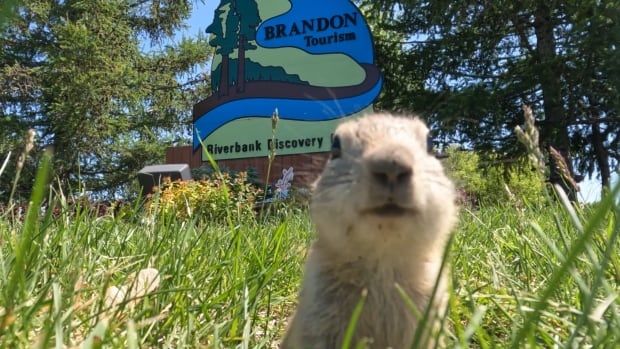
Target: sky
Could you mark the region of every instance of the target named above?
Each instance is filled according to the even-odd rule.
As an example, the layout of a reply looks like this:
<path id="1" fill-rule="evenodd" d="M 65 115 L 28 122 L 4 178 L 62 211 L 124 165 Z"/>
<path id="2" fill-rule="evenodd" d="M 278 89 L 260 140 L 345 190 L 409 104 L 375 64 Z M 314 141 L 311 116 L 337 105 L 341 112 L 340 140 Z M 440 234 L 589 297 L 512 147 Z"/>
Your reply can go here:
<path id="1" fill-rule="evenodd" d="M 188 28 L 180 32 L 176 37 L 194 37 L 200 33 L 204 34 L 207 27 L 212 22 L 215 8 L 219 4 L 219 0 L 195 0 L 193 3 L 193 7 L 191 17 L 187 20 Z"/>
<path id="2" fill-rule="evenodd" d="M 175 42 L 179 42 L 183 37 L 190 38 L 197 37 L 200 33 L 205 34 L 206 27 L 212 23 L 215 8 L 219 4 L 219 0 L 194 0 L 192 3 L 192 12 L 190 18 L 185 23 L 185 28 L 178 31 L 172 41 Z M 142 44 L 142 48 L 146 51 L 156 51 L 170 42 L 165 40 L 159 44 L 143 41 Z"/>
<path id="3" fill-rule="evenodd" d="M 193 4 L 192 14 L 187 21 L 187 27 L 179 32 L 174 39 L 179 40 L 184 37 L 194 37 L 201 33 L 205 34 L 206 27 L 212 23 L 214 11 L 219 2 L 218 0 L 196 0 Z M 593 178 L 586 178 L 580 184 L 580 190 L 579 197 L 582 202 L 592 202 L 600 200 L 601 185 L 599 179 Z M 620 180 L 620 179 L 617 173 L 612 177 L 612 185 Z"/>

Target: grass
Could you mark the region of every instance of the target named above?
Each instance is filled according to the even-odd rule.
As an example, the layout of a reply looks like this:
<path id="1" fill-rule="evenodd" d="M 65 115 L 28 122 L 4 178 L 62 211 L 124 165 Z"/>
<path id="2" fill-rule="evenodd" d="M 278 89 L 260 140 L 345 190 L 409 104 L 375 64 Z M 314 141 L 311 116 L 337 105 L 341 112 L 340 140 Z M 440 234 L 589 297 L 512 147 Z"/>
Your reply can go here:
<path id="1" fill-rule="evenodd" d="M 256 221 L 231 218 L 226 222 L 183 221 L 162 214 L 148 215 L 136 206 L 121 217 L 107 216 L 97 218 L 81 208 L 69 210 L 62 196 L 49 194 L 48 200 L 62 209 L 56 217 L 50 208 L 43 213 L 38 208 L 44 197 L 46 179 L 43 170 L 35 183 L 31 207 L 23 220 L 6 213 L 0 219 L 0 346 L 9 348 L 42 347 L 86 347 L 265 348 L 276 347 L 295 304 L 307 248 L 313 239 L 312 227 L 305 210 L 292 210 Z M 519 202 L 462 211 L 460 223 L 449 251 L 453 289 L 444 337 L 451 347 L 508 348 L 532 347 L 551 348 L 615 348 L 620 340 L 620 252 L 617 204 L 610 197 L 596 205 L 571 213 L 558 204 L 535 207 Z M 148 267 L 157 269 L 162 277 L 156 290 L 137 299 L 124 298 L 115 304 L 106 303 L 106 291 L 110 286 L 131 285 L 134 273 Z"/>

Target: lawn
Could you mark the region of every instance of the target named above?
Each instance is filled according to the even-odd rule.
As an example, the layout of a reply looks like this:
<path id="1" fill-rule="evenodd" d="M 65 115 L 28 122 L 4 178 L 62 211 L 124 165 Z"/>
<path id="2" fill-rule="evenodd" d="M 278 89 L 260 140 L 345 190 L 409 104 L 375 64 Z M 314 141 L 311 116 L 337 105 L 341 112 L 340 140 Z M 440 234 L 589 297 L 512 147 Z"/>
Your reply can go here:
<path id="1" fill-rule="evenodd" d="M 252 219 L 239 219 L 232 214 L 225 222 L 207 222 L 199 218 L 179 219 L 172 214 L 146 213 L 139 207 L 128 207 L 121 214 L 98 217 L 78 207 L 69 208 L 61 195 L 49 194 L 60 210 L 31 210 L 21 220 L 7 211 L 0 218 L 0 346 L 10 348 L 42 347 L 173 348 L 266 348 L 276 347 L 295 304 L 307 249 L 313 238 L 313 228 L 304 206 L 282 207 L 279 212 Z M 444 335 L 451 347 L 617 348 L 620 337 L 620 251 L 617 203 L 609 198 L 596 205 L 579 208 L 572 214 L 558 203 L 532 207 L 517 198 L 503 205 L 461 209 L 460 222 L 449 249 L 452 279 L 452 298 L 446 321 L 450 324 Z M 150 290 L 112 299 L 110 289 L 130 288 L 138 271 L 154 267 L 159 273 Z M 32 207 L 37 207 L 44 197 L 40 180 L 32 200 Z"/>

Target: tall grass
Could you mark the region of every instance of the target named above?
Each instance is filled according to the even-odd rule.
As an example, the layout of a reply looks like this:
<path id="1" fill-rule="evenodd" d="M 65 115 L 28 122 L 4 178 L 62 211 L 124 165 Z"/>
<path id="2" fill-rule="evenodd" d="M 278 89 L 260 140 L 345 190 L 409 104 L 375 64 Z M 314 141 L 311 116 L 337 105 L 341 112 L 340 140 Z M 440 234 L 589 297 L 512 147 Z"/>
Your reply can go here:
<path id="1" fill-rule="evenodd" d="M 145 214 L 137 204 L 121 217 L 112 216 L 96 217 L 81 208 L 68 209 L 62 195 L 46 194 L 47 165 L 44 161 L 37 179 L 28 213 L 23 220 L 6 212 L 0 219 L 0 346 L 9 348 L 42 347 L 166 347 L 253 348 L 276 347 L 295 304 L 307 248 L 313 237 L 312 227 L 307 214 L 297 212 L 248 222 L 232 216 L 222 224 L 198 219 L 181 221 L 168 214 Z M 449 347 L 500 347 L 615 348 L 620 340 L 620 264 L 617 217 L 620 211 L 613 199 L 620 191 L 617 186 L 600 204 L 570 212 L 553 199 L 543 206 L 509 203 L 503 206 L 464 210 L 450 250 L 451 261 L 452 291 L 446 329 L 442 335 Z M 112 305 L 106 301 L 106 291 L 113 285 L 126 285 L 132 283 L 132 275 L 147 267 L 156 268 L 162 277 L 159 288 L 138 300 L 125 299 Z M 43 211 L 39 207 L 46 196 L 52 206 Z M 52 214 L 53 206 L 61 208 L 57 215 Z"/>

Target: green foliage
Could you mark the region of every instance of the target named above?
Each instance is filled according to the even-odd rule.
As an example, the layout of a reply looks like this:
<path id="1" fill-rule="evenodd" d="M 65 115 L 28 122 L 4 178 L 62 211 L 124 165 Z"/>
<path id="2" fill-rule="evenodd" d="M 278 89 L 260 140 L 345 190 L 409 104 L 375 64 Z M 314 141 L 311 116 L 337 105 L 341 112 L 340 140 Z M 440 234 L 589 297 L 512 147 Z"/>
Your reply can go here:
<path id="1" fill-rule="evenodd" d="M 55 152 L 54 174 L 59 177 L 63 186 L 75 190 L 80 186 L 86 190 L 107 193 L 123 192 L 141 167 L 163 160 L 164 150 L 188 131 L 185 126 L 191 118 L 191 105 L 208 94 L 208 82 L 197 69 L 198 65 L 206 62 L 210 56 L 210 49 L 204 36 L 173 42 L 171 37 L 189 15 L 191 7 L 190 1 L 132 1 L 126 0 L 60 1 L 44 1 L 24 0 L 11 23 L 0 29 L 0 109 L 0 155 L 20 148 L 19 142 L 26 130 L 32 128 L 37 131 L 37 149 L 52 145 Z M 24 178 L 17 193 L 29 192 L 29 178 Z M 149 48 L 148 44 L 165 42 L 170 44 Z M 0 193 L 7 192 L 3 180 L 0 184 Z M 23 173 L 33 173 L 27 169 Z"/>
<path id="2" fill-rule="evenodd" d="M 213 176 L 193 181 L 177 181 L 164 183 L 159 199 L 158 204 L 163 213 L 174 215 L 178 218 L 190 218 L 194 217 L 211 221 L 223 221 L 230 215 L 240 220 L 245 220 L 254 216 L 254 206 L 262 191 L 247 180 L 248 176 L 246 172 L 239 172 L 233 175 L 227 172 L 221 172 Z"/>
<path id="3" fill-rule="evenodd" d="M 429 121 L 438 142 L 469 144 L 476 150 L 494 154 L 503 154 L 504 159 L 520 157 L 523 151 L 512 130 L 523 121 L 521 106 L 526 103 L 533 108 L 541 134 L 542 150 L 552 145 L 566 157 L 569 165 L 575 163 L 578 172 L 592 174 L 600 171 L 603 184 L 609 183 L 609 170 L 619 167 L 620 154 L 620 125 L 618 121 L 620 78 L 617 46 L 620 41 L 620 0 L 582 1 L 567 0 L 550 2 L 545 0 L 476 2 L 460 1 L 358 0 L 363 5 L 375 37 L 378 63 L 386 75 L 386 85 L 378 102 L 378 107 L 389 110 L 416 111 Z M 559 178 L 552 167 L 549 172 L 551 182 L 557 182 Z"/>
<path id="4" fill-rule="evenodd" d="M 196 168 L 191 169 L 191 175 L 194 180 L 199 180 L 208 179 L 216 177 L 220 173 L 227 173 L 231 177 L 236 177 L 242 173 L 248 182 L 256 186 L 261 186 L 262 184 L 261 179 L 258 173 L 255 168 L 249 168 L 243 171 L 239 170 L 232 169 L 225 166 L 218 166 L 216 171 L 210 164 L 206 164 Z"/>
<path id="5" fill-rule="evenodd" d="M 511 202 L 516 199 L 531 204 L 538 204 L 544 202 L 545 198 L 544 192 L 545 188 L 543 176 L 532 167 L 527 158 L 518 159 L 511 163 L 502 162 L 498 157 L 487 158 L 484 162 L 478 153 L 471 151 L 464 151 L 455 146 L 451 146 L 446 149 L 447 158 L 444 164 L 449 175 L 457 183 L 457 187 L 462 190 L 467 198 L 486 204 L 495 205 L 504 202 Z"/>
<path id="6" fill-rule="evenodd" d="M 19 3 L 19 0 L 6 0 L 1 3 L 0 4 L 0 29 L 2 29 L 6 23 L 10 21 L 14 15 L 15 9 Z"/>
<path id="7" fill-rule="evenodd" d="M 425 77 L 422 66 L 413 63 L 403 50 L 403 42 L 406 42 L 407 35 L 402 28 L 397 27 L 397 22 L 392 19 L 389 11 L 379 11 L 375 1 L 358 1 L 362 13 L 367 21 L 373 35 L 376 64 L 381 68 L 383 83 L 381 93 L 375 103 L 377 107 L 388 110 L 408 112 L 415 111 L 410 104 L 413 99 L 423 88 Z"/>
<path id="8" fill-rule="evenodd" d="M 202 219 L 180 220 L 174 212 L 143 215 L 137 205 L 127 213 L 137 219 L 125 220 L 109 215 L 97 217 L 78 207 L 70 212 L 56 209 L 65 199 L 51 194 L 50 207 L 38 216 L 45 191 L 48 159 L 43 161 L 26 219 L 0 211 L 0 250 L 0 346 L 10 348 L 51 347 L 97 347 L 116 348 L 139 347 L 232 347 L 261 348 L 277 346 L 296 301 L 307 249 L 313 237 L 311 224 L 305 212 L 288 215 L 278 222 L 249 220 L 232 226 Z M 615 348 L 620 338 L 620 312 L 617 292 L 620 280 L 620 227 L 617 220 L 620 208 L 614 200 L 620 193 L 619 185 L 594 207 L 568 209 L 551 201 L 547 206 L 517 209 L 509 203 L 481 207 L 479 211 L 464 210 L 450 250 L 451 295 L 446 330 L 440 334 L 448 347 L 461 348 L 583 347 Z M 128 298 L 109 306 L 105 298 L 111 285 L 130 285 L 133 275 L 146 268 L 156 268 L 161 276 L 158 289 L 135 302 Z M 354 320 L 348 328 L 354 331 Z"/>
<path id="9" fill-rule="evenodd" d="M 461 188 L 467 192 L 477 195 L 481 195 L 484 191 L 486 184 L 482 177 L 482 173 L 480 167 L 480 158 L 478 153 L 470 151 L 461 151 L 458 146 L 451 146 L 446 149 L 447 160 L 444 163 L 445 169 L 452 179 L 457 183 L 457 187 Z"/>

